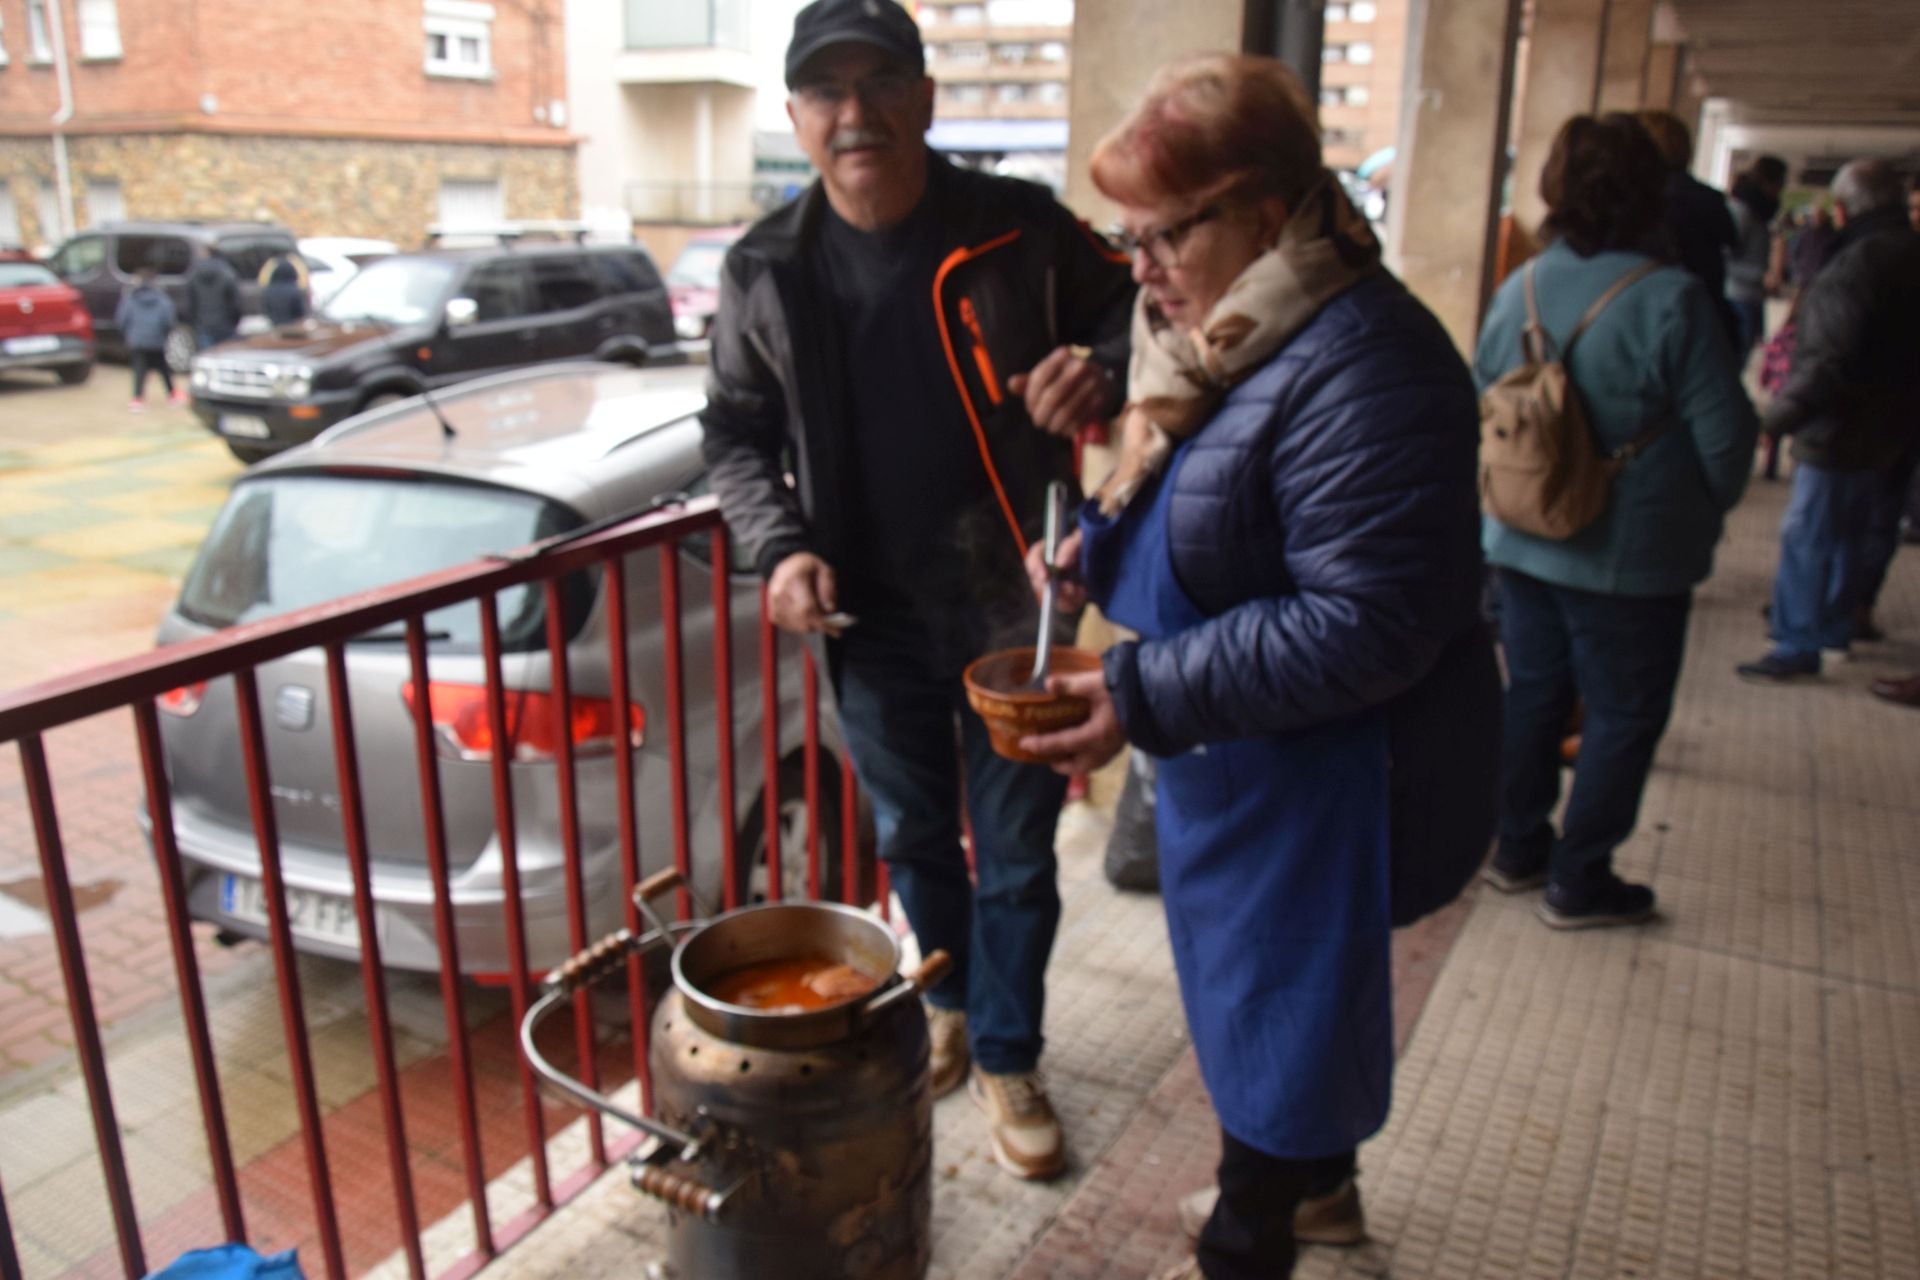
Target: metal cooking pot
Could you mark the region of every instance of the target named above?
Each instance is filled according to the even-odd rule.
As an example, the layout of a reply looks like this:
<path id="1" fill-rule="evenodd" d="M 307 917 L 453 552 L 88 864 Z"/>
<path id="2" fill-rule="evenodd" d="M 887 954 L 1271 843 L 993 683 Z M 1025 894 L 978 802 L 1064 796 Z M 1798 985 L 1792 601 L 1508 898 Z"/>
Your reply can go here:
<path id="1" fill-rule="evenodd" d="M 917 996 L 950 967 L 944 952 L 932 955 L 910 979 L 898 974 L 898 945 L 888 927 L 865 913 L 836 903 L 777 903 L 741 908 L 708 921 L 668 925 L 653 914 L 649 901 L 681 883 L 672 871 L 650 878 L 634 894 L 653 928 L 637 937 L 622 929 L 567 962 L 552 974 L 522 1025 L 522 1049 L 538 1074 L 567 1094 L 653 1138 L 629 1162 L 634 1187 L 669 1206 L 668 1257 L 651 1274 L 669 1280 L 919 1280 L 930 1261 L 931 1131 L 927 1032 Z M 672 943 L 672 985 L 653 1010 L 649 1048 L 654 1116 L 635 1115 L 551 1066 L 534 1045 L 534 1028 L 583 985 L 623 967 L 629 953 L 652 954 Z M 851 966 L 880 981 L 873 993 L 811 1011 L 782 1013 L 730 1004 L 710 994 L 713 980 L 755 963 L 816 954 Z"/>

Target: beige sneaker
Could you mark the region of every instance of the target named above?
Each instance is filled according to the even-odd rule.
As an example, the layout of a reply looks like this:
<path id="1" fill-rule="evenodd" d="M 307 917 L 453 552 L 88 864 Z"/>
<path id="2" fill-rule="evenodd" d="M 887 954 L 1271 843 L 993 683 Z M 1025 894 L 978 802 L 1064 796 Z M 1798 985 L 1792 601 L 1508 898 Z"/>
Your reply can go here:
<path id="1" fill-rule="evenodd" d="M 1295 1240 L 1300 1243 L 1340 1246 L 1357 1245 L 1367 1240 L 1364 1216 L 1356 1183 L 1350 1178 L 1327 1196 L 1303 1200 L 1296 1208 L 1294 1219 Z M 1219 1188 L 1210 1186 L 1182 1197 L 1178 1204 L 1178 1215 L 1183 1230 L 1189 1238 L 1197 1241 L 1217 1202 Z"/>
<path id="2" fill-rule="evenodd" d="M 930 1091 L 933 1098 L 937 1099 L 955 1090 L 966 1080 L 970 1066 L 970 1055 L 966 1012 L 927 1005 L 927 1012 L 930 1043 Z"/>
<path id="3" fill-rule="evenodd" d="M 993 1154 L 998 1164 L 1017 1177 L 1032 1180 L 1045 1180 L 1059 1175 L 1066 1168 L 1061 1127 L 1047 1097 L 1039 1072 L 994 1074 L 976 1070 L 968 1083 L 972 1098 L 988 1116 Z"/>

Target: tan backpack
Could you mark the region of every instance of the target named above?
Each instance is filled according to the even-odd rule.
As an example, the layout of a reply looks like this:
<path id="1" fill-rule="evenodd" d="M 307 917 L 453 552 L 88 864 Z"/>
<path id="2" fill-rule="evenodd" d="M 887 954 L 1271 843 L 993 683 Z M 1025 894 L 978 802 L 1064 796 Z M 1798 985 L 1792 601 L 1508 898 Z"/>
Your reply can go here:
<path id="1" fill-rule="evenodd" d="M 1616 281 L 1590 306 L 1555 355 L 1552 342 L 1540 322 L 1534 280 L 1536 260 L 1527 264 L 1523 281 L 1528 317 L 1522 336 L 1523 363 L 1486 388 L 1480 399 L 1481 429 L 1479 479 L 1483 511 L 1506 526 L 1547 539 L 1568 540 L 1596 521 L 1606 509 L 1613 477 L 1665 430 L 1662 424 L 1609 454 L 1600 452 L 1567 365 L 1575 341 L 1623 290 L 1660 268 L 1661 263 L 1647 262 Z"/>

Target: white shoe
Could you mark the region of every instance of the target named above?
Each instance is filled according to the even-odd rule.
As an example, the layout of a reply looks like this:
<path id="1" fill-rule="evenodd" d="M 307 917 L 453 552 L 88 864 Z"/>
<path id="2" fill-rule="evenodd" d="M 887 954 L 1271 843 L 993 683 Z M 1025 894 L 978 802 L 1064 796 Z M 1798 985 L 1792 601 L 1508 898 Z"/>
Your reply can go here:
<path id="1" fill-rule="evenodd" d="M 971 1063 L 966 1014 L 963 1010 L 946 1009 L 928 1004 L 927 1011 L 930 1046 L 930 1093 L 935 1100 L 957 1089 L 967 1078 Z"/>
<path id="2" fill-rule="evenodd" d="M 1046 1094 L 1040 1072 L 996 1074 L 976 1070 L 968 1082 L 971 1095 L 988 1117 L 994 1159 L 1007 1171 L 1022 1179 L 1043 1180 L 1057 1176 L 1066 1169 L 1062 1129 Z"/>

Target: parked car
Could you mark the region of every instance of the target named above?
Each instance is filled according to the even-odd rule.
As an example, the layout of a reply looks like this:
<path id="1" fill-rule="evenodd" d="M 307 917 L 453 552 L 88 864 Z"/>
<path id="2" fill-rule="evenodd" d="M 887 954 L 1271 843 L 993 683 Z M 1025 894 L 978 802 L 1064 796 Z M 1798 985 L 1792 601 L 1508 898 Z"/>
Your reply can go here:
<path id="1" fill-rule="evenodd" d="M 684 360 L 673 334 L 665 287 L 651 259 L 638 247 L 542 246 L 401 254 L 375 261 L 355 274 L 312 318 L 210 349 L 193 360 L 189 385 L 196 414 L 242 461 L 253 461 L 313 438 L 329 426 L 361 411 L 482 374 L 554 360 L 587 358 L 645 364 Z"/>
<path id="2" fill-rule="evenodd" d="M 676 333 L 683 341 L 708 338 L 719 301 L 721 267 L 727 250 L 744 232 L 743 226 L 724 230 L 698 233 L 683 246 L 667 276 Z"/>
<path id="3" fill-rule="evenodd" d="M 106 223 L 70 238 L 48 261 L 60 278 L 80 291 L 91 316 L 101 355 L 125 360 L 126 348 L 113 319 L 118 303 L 143 267 L 152 266 L 159 272 L 156 283 L 168 293 L 183 318 L 167 342 L 167 359 L 174 372 L 186 373 L 195 350 L 194 334 L 184 318 L 185 281 L 193 266 L 217 248 L 232 263 L 239 278 L 243 313 L 242 333 L 264 328 L 258 279 L 265 264 L 274 257 L 297 251 L 293 235 L 283 227 L 261 222 L 131 221 Z"/>
<path id="4" fill-rule="evenodd" d="M 316 306 L 323 305 L 359 268 L 399 252 L 396 244 L 383 240 L 348 237 L 309 237 L 298 240 L 298 251 L 308 270 L 307 286 L 312 303 Z"/>
<path id="5" fill-rule="evenodd" d="M 64 384 L 84 383 L 90 375 L 95 355 L 94 328 L 78 291 L 60 281 L 48 267 L 24 260 L 0 260 L 0 373 L 21 370 L 47 370 Z"/>
<path id="6" fill-rule="evenodd" d="M 419 399 L 365 414 L 246 472 L 235 484 L 158 633 L 160 645 L 181 642 L 681 500 L 704 487 L 696 414 L 705 406 L 699 371 L 570 363 L 475 380 L 436 401 L 452 437 Z M 349 643 L 347 663 L 383 959 L 391 967 L 425 971 L 438 965 L 414 746 L 414 716 L 430 715 L 436 735 L 461 963 L 469 973 L 507 971 L 500 844 L 495 824 L 478 609 L 469 603 L 429 613 L 430 689 L 414 688 L 401 628 L 371 632 Z M 322 652 L 313 649 L 259 667 L 273 803 L 297 946 L 316 953 L 350 958 L 358 953 Z M 766 891 L 760 698 L 757 693 L 759 577 L 739 571 L 733 580 L 737 809 L 722 818 L 718 797 L 708 539 L 699 537 L 681 551 L 687 755 L 695 889 L 710 905 L 721 900 L 721 822 L 737 830 L 740 883 L 757 897 Z M 266 936 L 259 861 L 240 760 L 232 680 L 175 690 L 162 701 L 162 738 L 191 915 L 238 935 Z M 561 817 L 543 591 L 534 586 L 498 596 L 511 731 L 511 785 L 531 964 L 544 970 L 568 954 Z M 583 870 L 593 937 L 621 925 L 622 905 L 606 593 L 597 572 L 577 574 L 563 584 Z M 625 558 L 641 872 L 671 866 L 674 851 L 657 554 L 651 548 Z M 806 817 L 799 643 L 781 637 L 778 813 L 785 893 L 803 893 Z M 841 828 L 833 720 L 822 715 L 822 852 Z M 840 861 L 822 862 L 829 893 L 840 891 Z"/>

